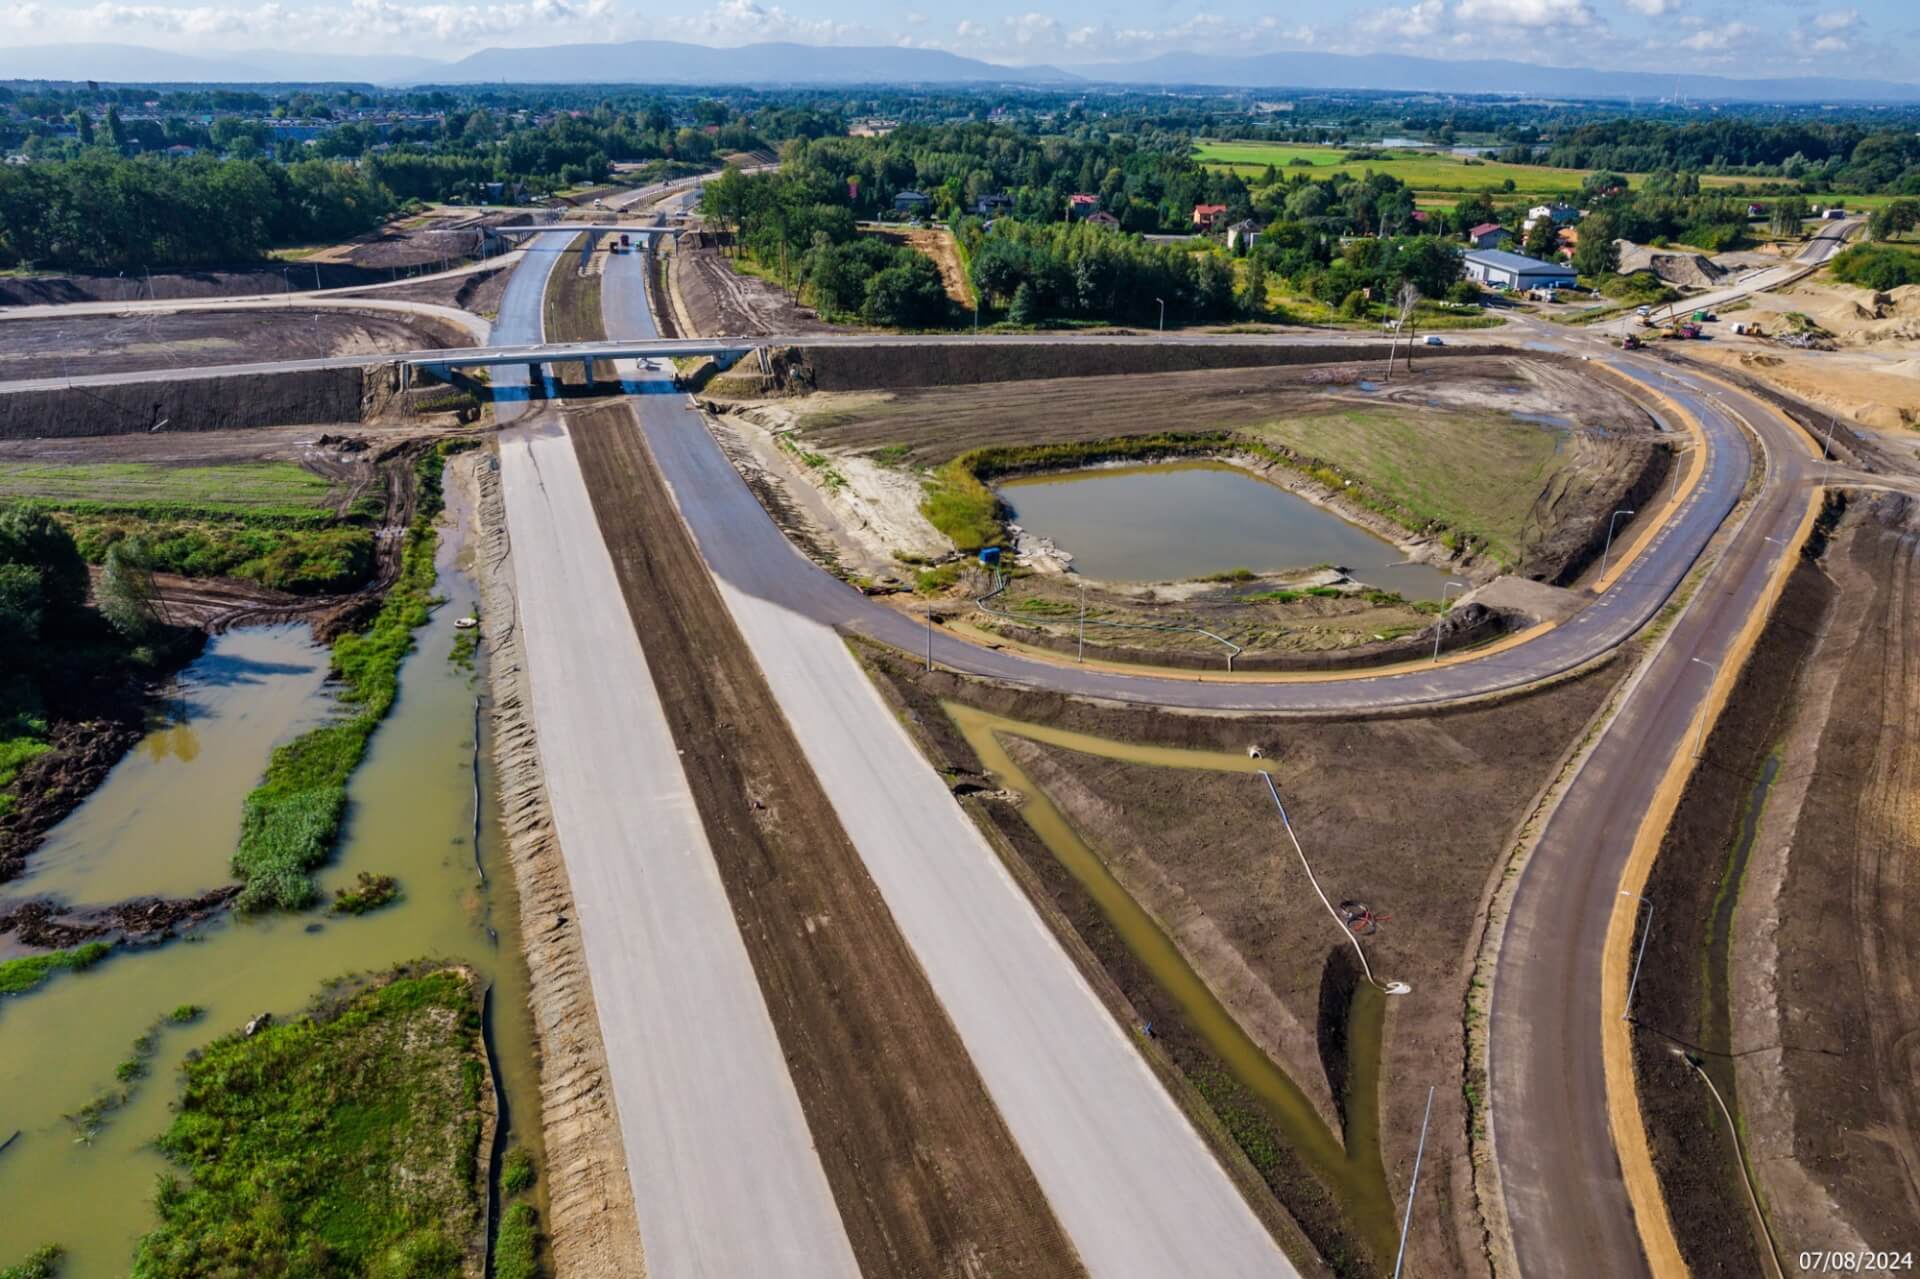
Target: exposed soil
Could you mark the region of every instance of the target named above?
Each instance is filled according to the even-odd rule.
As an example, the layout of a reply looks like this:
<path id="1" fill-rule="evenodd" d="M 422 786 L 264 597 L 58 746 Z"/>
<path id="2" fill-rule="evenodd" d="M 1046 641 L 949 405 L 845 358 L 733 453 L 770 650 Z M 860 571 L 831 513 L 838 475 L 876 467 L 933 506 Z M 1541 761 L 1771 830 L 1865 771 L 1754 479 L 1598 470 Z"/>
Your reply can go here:
<path id="1" fill-rule="evenodd" d="M 894 244 L 914 249 L 931 259 L 939 269 L 948 297 L 957 307 L 968 308 L 972 307 L 972 293 L 951 232 L 942 228 L 863 230 L 863 234 L 873 235 Z"/>
<path id="2" fill-rule="evenodd" d="M 297 359 L 471 345 L 470 338 L 439 319 L 397 312 L 295 307 L 217 311 L 195 310 L 172 312 L 146 310 L 119 316 L 90 316 L 0 323 L 0 380 L 31 380 L 99 371 L 98 361 L 110 359 L 113 371 L 124 372 L 249 363 L 275 358 Z"/>
<path id="3" fill-rule="evenodd" d="M 66 949 L 88 941 L 106 938 L 135 943 L 170 940 L 183 931 L 225 911 L 230 900 L 240 892 L 240 885 L 229 885 L 192 898 L 138 898 L 104 907 L 71 907 L 55 901 L 37 899 L 22 902 L 0 916 L 0 937 L 9 937 L 22 946 L 40 949 Z"/>
<path id="4" fill-rule="evenodd" d="M 415 283 L 394 287 L 386 287 L 351 296 L 409 301 L 455 307 L 483 317 L 491 317 L 497 314 L 502 296 L 512 272 L 507 267 L 495 267 L 451 277 L 425 279 Z"/>
<path id="5" fill-rule="evenodd" d="M 735 272 L 724 258 L 719 235 L 709 232 L 684 234 L 667 260 L 673 288 L 685 310 L 692 336 L 791 334 L 835 331 L 812 311 L 796 304 L 780 289 L 761 279 Z"/>
<path id="6" fill-rule="evenodd" d="M 1410 1253 L 1415 1274 L 1455 1276 L 1487 1270 L 1470 1186 L 1462 1017 L 1479 926 L 1518 829 L 1540 791 L 1624 672 L 1619 662 L 1551 688 L 1496 704 L 1426 716 L 1328 722 L 1196 715 L 1085 703 L 1056 695 L 971 681 L 874 651 L 867 664 L 978 821 L 1020 857 L 1022 881 L 1038 884 L 1099 966 L 1097 985 L 1110 981 L 1190 1079 L 1220 1073 L 1219 1065 L 1021 818 L 938 705 L 947 698 L 1019 719 L 1130 742 L 1241 753 L 1260 746 L 1330 897 L 1362 900 L 1387 919 L 1366 942 L 1376 973 L 1412 982 L 1413 994 L 1389 1001 L 1381 1101 L 1385 1167 L 1397 1195 L 1409 1179 L 1427 1083 L 1438 1087 Z M 1345 1062 L 1322 1007 L 1330 957 L 1346 943 L 1302 879 L 1264 788 L 1256 777 L 1118 762 L 1056 745 L 1010 742 L 1068 818 L 1176 942 L 1212 990 L 1326 1115 L 1334 1114 Z M 1314 1187 L 1295 1177 L 1274 1188 L 1323 1252 L 1338 1247 L 1341 1232 Z"/>
<path id="7" fill-rule="evenodd" d="M 314 252 L 300 259 L 295 269 L 313 264 L 343 263 L 356 267 L 377 270 L 429 267 L 438 270 L 484 254 L 485 229 L 517 220 L 520 215 L 504 211 L 482 212 L 446 207 L 420 217 L 397 220 L 343 244 Z"/>
<path id="8" fill-rule="evenodd" d="M 575 414 L 570 428 L 589 490 L 730 900 L 857 1260 L 869 1276 L 1026 1275 L 1051 1277 L 1081 1273 L 1078 1261 L 955 1032 L 843 828 L 713 584 L 626 405 Z"/>
<path id="9" fill-rule="evenodd" d="M 1850 1238 L 1872 1248 L 1911 1248 L 1920 1237 L 1920 942 L 1920 887 L 1914 862 L 1916 830 L 1920 830 L 1920 665 L 1914 628 L 1920 605 L 1920 516 L 1909 499 L 1885 496 L 1848 523 L 1826 556 L 1837 594 L 1833 622 L 1810 660 L 1813 675 L 1832 674 L 1835 689 L 1814 759 L 1789 758 L 1786 769 L 1812 768 L 1806 796 L 1794 823 L 1778 909 L 1777 1031 L 1780 1063 L 1792 1102 L 1792 1159 L 1831 1199 L 1841 1223 L 1811 1220 L 1786 1248 L 1844 1248 Z"/>
<path id="10" fill-rule="evenodd" d="M 1660 847 L 1644 893 L 1655 903 L 1654 925 L 1647 930 L 1639 978 L 1632 995 L 1634 1070 L 1653 1160 L 1672 1219 L 1687 1224 L 1677 1235 L 1682 1255 L 1695 1276 L 1749 1277 L 1765 1273 L 1760 1232 L 1748 1206 L 1737 1149 L 1710 1091 L 1683 1053 L 1693 1054 L 1737 1116 L 1741 1113 L 1723 976 L 1729 934 L 1730 908 L 1748 868 L 1735 858 L 1764 767 L 1781 740 L 1833 593 L 1830 581 L 1816 564 L 1800 562 L 1711 734 Z"/>

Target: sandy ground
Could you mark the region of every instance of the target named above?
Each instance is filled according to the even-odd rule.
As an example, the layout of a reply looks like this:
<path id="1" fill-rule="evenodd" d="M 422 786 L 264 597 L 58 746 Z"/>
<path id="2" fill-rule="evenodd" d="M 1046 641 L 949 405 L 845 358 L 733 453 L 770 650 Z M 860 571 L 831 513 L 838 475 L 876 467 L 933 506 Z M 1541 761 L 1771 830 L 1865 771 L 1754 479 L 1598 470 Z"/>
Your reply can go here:
<path id="1" fill-rule="evenodd" d="M 959 784 L 983 791 L 972 810 L 1024 857 L 1136 1011 L 1163 1039 L 1183 1034 L 1180 1015 L 1133 965 L 1070 882 L 1048 871 L 1051 860 L 954 731 L 934 699 L 954 698 L 1021 719 L 1138 743 L 1241 753 L 1261 744 L 1330 896 L 1361 899 L 1388 919 L 1368 942 L 1376 971 L 1411 980 L 1415 993 L 1391 1004 L 1382 1101 L 1389 1183 L 1405 1186 L 1428 1082 L 1439 1086 L 1422 1185 L 1434 1193 L 1415 1221 L 1416 1274 L 1451 1276 L 1483 1271 L 1463 1108 L 1464 1040 L 1459 1020 L 1487 895 L 1540 788 L 1618 678 L 1617 667 L 1500 705 L 1411 719 L 1329 722 L 1198 716 L 1093 706 L 1048 694 L 999 689 L 885 660 L 874 664 L 906 708 L 931 756 Z M 1321 999 L 1330 958 L 1346 953 L 1322 907 L 1277 854 L 1292 855 L 1275 826 L 1269 797 L 1249 774 L 1201 772 L 1114 761 L 1052 745 L 1018 746 L 1075 827 L 1171 934 L 1214 992 L 1327 1116 L 1333 1113 L 1336 1085 L 1328 1076 Z"/>
<path id="2" fill-rule="evenodd" d="M 118 372 L 243 363 L 274 357 L 290 359 L 468 345 L 467 336 L 434 319 L 391 311 L 291 307 L 238 310 L 147 311 L 119 316 L 93 316 L 0 322 L 0 380 L 22 380 L 96 371 L 105 362 Z"/>
<path id="3" fill-rule="evenodd" d="M 1692 348 L 1688 354 L 1715 364 L 1746 370 L 1798 397 L 1876 431 L 1892 447 L 1911 453 L 1920 447 L 1920 342 L 1903 352 L 1878 350 L 1806 351 L 1772 346 L 1716 344 Z"/>

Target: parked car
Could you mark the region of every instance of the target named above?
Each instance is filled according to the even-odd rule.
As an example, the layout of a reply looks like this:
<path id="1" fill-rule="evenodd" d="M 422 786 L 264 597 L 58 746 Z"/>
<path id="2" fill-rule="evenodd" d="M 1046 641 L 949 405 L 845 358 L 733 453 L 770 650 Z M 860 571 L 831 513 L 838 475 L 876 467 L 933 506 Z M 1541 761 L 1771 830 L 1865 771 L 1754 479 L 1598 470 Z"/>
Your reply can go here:
<path id="1" fill-rule="evenodd" d="M 1429 334 L 1423 340 L 1423 344 L 1430 347 L 1444 346 L 1444 342 L 1439 336 Z"/>

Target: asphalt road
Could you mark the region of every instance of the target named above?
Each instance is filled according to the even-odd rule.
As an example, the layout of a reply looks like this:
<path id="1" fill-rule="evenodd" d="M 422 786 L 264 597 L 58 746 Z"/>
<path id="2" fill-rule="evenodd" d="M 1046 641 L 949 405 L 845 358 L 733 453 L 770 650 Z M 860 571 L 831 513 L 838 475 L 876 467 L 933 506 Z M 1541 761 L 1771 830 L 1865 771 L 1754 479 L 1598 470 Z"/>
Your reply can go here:
<path id="1" fill-rule="evenodd" d="M 1752 294 L 1781 287 L 1811 273 L 1845 246 L 1846 238 L 1865 223 L 1860 218 L 1822 224 L 1792 261 L 1773 267 L 1764 267 L 1750 271 L 1731 286 L 1699 295 L 1676 305 L 1677 312 L 1683 314 L 1696 310 L 1716 310 Z M 1626 315 L 1594 325 L 1595 330 L 1617 335 L 1638 331 L 1638 316 Z M 1663 315 L 1666 311 L 1665 306 L 1654 309 Z"/>
<path id="2" fill-rule="evenodd" d="M 649 1275 L 656 1279 L 760 1274 L 845 1279 L 859 1273 L 701 821 L 569 441 L 550 415 L 538 411 L 501 436 L 501 466 L 537 739 L 601 1023 Z M 509 332 L 539 334 L 549 271 L 571 255 L 535 252 L 510 283 L 499 314 Z M 562 249 L 570 236 L 560 232 L 548 245 Z"/>

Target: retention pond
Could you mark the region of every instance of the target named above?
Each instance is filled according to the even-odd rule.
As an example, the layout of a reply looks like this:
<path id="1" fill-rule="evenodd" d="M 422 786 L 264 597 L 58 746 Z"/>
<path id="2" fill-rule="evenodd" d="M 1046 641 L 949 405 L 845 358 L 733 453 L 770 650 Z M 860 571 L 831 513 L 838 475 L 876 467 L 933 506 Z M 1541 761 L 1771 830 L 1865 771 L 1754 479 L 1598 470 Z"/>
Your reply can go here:
<path id="1" fill-rule="evenodd" d="M 1165 581 L 1189 579 L 1239 568 L 1271 572 L 1334 563 L 1365 583 L 1415 599 L 1439 599 L 1447 575 L 1427 565 L 1407 562 L 1397 546 L 1290 492 L 1224 462 L 1198 461 L 1091 469 L 1010 479 L 999 484 L 998 493 L 1027 532 L 1049 539 L 1073 556 L 1073 568 L 1087 576 L 1112 581 Z"/>
<path id="2" fill-rule="evenodd" d="M 300 1012 L 330 978 L 423 957 L 465 961 L 492 983 L 489 1032 L 515 1141 L 538 1153 L 538 1078 L 511 872 L 476 762 L 476 676 L 453 662 L 454 619 L 475 609 L 477 591 L 458 561 L 464 545 L 460 486 L 447 484 L 451 523 L 442 523 L 438 590 L 447 602 L 417 634 L 418 648 L 402 668 L 400 697 L 350 784 L 351 806 L 343 840 L 319 879 L 325 901 L 362 871 L 394 875 L 403 893 L 398 903 L 358 918 L 311 912 L 224 920 L 152 950 L 118 950 L 85 973 L 57 973 L 35 992 L 0 1000 L 0 1141 L 20 1133 L 0 1157 L 0 1265 L 51 1242 L 69 1252 L 63 1279 L 106 1279 L 127 1274 L 138 1238 L 154 1224 L 150 1197 L 169 1165 L 151 1143 L 167 1127 L 185 1054 L 266 1011 L 282 1018 Z M 35 853 L 31 878 L 7 887 L 6 900 L 51 893 L 73 902 L 102 903 L 137 894 L 201 892 L 227 882 L 243 796 L 257 781 L 271 747 L 334 712 L 322 684 L 327 656 L 297 629 L 283 628 L 222 636 L 183 677 L 176 710 Z M 90 1137 L 67 1117 L 120 1088 L 114 1072 L 139 1036 L 183 1003 L 206 1010 L 196 1022 L 162 1027 L 147 1073 Z"/>

